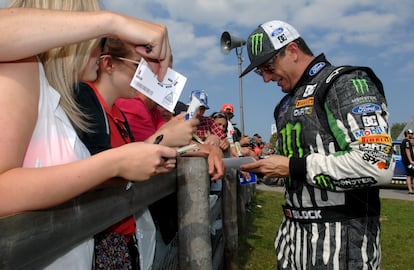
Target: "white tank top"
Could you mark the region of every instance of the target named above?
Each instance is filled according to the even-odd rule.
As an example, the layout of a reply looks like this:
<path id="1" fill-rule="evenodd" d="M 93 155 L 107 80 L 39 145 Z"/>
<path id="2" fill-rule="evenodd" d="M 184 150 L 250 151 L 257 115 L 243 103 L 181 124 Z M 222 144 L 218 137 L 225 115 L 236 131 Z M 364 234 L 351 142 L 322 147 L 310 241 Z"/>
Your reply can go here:
<path id="1" fill-rule="evenodd" d="M 88 150 L 78 137 L 69 119 L 59 103 L 60 95 L 48 82 L 42 65 L 39 61 L 40 95 L 38 109 L 38 119 L 24 158 L 23 167 L 43 167 L 67 163 L 89 157 L 90 155 Z M 81 269 L 89 270 L 92 268 L 93 248 L 93 239 L 91 238 L 80 244 L 56 260 L 45 268 L 49 270 L 56 269 L 72 269 L 77 270 Z"/>
<path id="2" fill-rule="evenodd" d="M 85 158 L 90 156 L 89 152 L 77 135 L 69 119 L 59 103 L 60 95 L 48 82 L 45 76 L 43 65 L 39 62 L 40 92 L 38 110 L 38 119 L 24 158 L 23 167 L 41 167 L 62 164 Z"/>

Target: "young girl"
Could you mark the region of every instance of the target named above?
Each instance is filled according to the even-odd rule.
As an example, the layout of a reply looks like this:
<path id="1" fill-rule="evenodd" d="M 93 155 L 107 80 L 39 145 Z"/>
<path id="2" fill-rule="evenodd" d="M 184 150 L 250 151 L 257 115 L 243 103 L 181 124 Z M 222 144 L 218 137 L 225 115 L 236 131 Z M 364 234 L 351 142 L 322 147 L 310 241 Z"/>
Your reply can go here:
<path id="1" fill-rule="evenodd" d="M 78 131 L 80 138 L 92 154 L 96 154 L 108 149 L 119 147 L 135 140 L 130 130 L 129 124 L 124 114 L 114 102 L 119 98 L 133 99 L 137 91 L 130 86 L 130 82 L 142 57 L 135 51 L 133 47 L 118 39 L 109 38 L 102 40 L 100 53 L 98 78 L 92 82 L 79 83 L 79 88 L 76 92 L 77 101 L 86 114 L 85 120 L 91 128 L 91 132 Z M 134 216 L 130 216 L 119 222 L 95 236 L 95 263 L 96 269 L 139 269 L 138 253 L 136 247 L 135 233 L 136 229 Z M 174 137 L 177 145 L 185 145 L 190 143 L 193 129 L 197 125 L 197 121 L 182 121 L 181 128 L 175 130 Z M 154 135 L 148 142 L 152 143 L 155 139 Z M 164 133 L 166 138 L 170 133 Z"/>
<path id="2" fill-rule="evenodd" d="M 227 132 L 228 121 L 227 116 L 223 113 L 219 112 L 216 112 L 211 115 L 211 116 L 216 124 L 217 125 L 225 132 Z"/>

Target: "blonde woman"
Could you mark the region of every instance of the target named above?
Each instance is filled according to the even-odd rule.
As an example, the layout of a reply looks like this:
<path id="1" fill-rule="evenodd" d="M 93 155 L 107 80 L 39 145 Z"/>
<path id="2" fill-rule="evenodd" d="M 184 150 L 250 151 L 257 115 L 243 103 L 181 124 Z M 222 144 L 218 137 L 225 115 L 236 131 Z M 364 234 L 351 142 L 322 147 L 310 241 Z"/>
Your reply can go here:
<path id="1" fill-rule="evenodd" d="M 12 1 L 9 9 L 0 9 L 0 30 L 3 34 L 0 40 L 0 111 L 0 124 L 4 127 L 0 142 L 0 216 L 5 216 L 24 211 L 46 208 L 66 201 L 114 177 L 120 177 L 130 180 L 139 181 L 144 180 L 157 173 L 167 172 L 175 166 L 176 150 L 164 146 L 141 143 L 133 143 L 114 149 L 107 150 L 92 157 L 76 135 L 75 129 L 88 130 L 88 126 L 82 120 L 82 114 L 73 99 L 71 86 L 79 80 L 95 80 L 97 68 L 96 62 L 98 55 L 92 55 L 97 44 L 96 39 L 106 36 L 116 36 L 136 46 L 136 50 L 145 58 L 158 60 L 150 61 L 153 69 L 161 79 L 165 73 L 171 53 L 166 28 L 161 25 L 136 19 L 111 12 L 98 11 L 99 7 L 98 2 L 94 0 L 87 1 L 67 0 L 29 1 Z M 92 257 L 90 242 L 86 242 L 50 265 L 47 269 L 90 269 Z"/>

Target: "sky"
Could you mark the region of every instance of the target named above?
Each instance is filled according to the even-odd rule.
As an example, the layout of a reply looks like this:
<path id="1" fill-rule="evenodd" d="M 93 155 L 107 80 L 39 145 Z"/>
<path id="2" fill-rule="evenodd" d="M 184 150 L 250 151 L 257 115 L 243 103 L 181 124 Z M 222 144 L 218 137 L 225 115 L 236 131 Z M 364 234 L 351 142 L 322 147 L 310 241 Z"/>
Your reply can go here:
<path id="1" fill-rule="evenodd" d="M 411 28 L 414 24 L 414 1 L 410 0 L 389 1 L 385 0 L 352 0 L 342 1 L 320 0 L 292 0 L 288 1 L 274 0 L 127 0 L 100 0 L 103 9 L 109 10 L 148 20 L 165 24 L 168 28 L 170 42 L 174 57 L 174 69 L 188 78 L 180 99 L 187 104 L 192 90 L 205 90 L 208 95 L 208 104 L 210 108 L 205 115 L 218 111 L 223 103 L 230 103 L 234 105 L 236 126 L 240 128 L 240 109 L 242 104 L 244 115 L 244 130 L 247 135 L 259 134 L 268 142 L 271 135 L 271 126 L 274 122 L 273 115 L 274 107 L 284 95 L 275 82 L 264 83 L 262 78 L 251 72 L 240 80 L 238 59 L 235 48 L 227 54 L 223 54 L 220 47 L 220 39 L 223 32 L 228 31 L 232 35 L 246 40 L 250 33 L 261 23 L 272 20 L 283 20 L 294 26 L 305 40 L 316 56 L 323 52 L 333 65 L 353 65 L 370 66 L 383 82 L 388 103 L 390 125 L 396 123 L 409 122 L 413 114 L 414 91 L 410 88 L 414 81 L 414 32 Z M 238 49 L 241 55 L 243 71 L 250 63 L 245 46 Z M 0 0 L 0 6 L 4 7 L 8 1 Z M 240 99 L 240 82 L 242 86 L 242 103 Z"/>

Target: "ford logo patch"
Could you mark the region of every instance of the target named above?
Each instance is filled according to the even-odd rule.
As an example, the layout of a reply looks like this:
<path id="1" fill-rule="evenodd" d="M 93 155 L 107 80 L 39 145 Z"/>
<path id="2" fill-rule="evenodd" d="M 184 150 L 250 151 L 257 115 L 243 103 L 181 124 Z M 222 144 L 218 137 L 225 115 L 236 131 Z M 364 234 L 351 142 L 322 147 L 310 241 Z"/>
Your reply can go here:
<path id="1" fill-rule="evenodd" d="M 277 36 L 283 32 L 284 31 L 283 27 L 278 27 L 280 28 L 275 29 L 271 34 L 272 37 Z"/>
<path id="2" fill-rule="evenodd" d="M 381 110 L 381 107 L 377 104 L 368 103 L 366 104 L 362 104 L 353 108 L 352 111 L 352 113 L 357 114 L 363 114 L 376 112 Z"/>
<path id="3" fill-rule="evenodd" d="M 325 62 L 320 62 L 318 63 L 317 63 L 310 69 L 309 74 L 311 76 L 313 76 L 317 74 L 326 64 Z"/>

